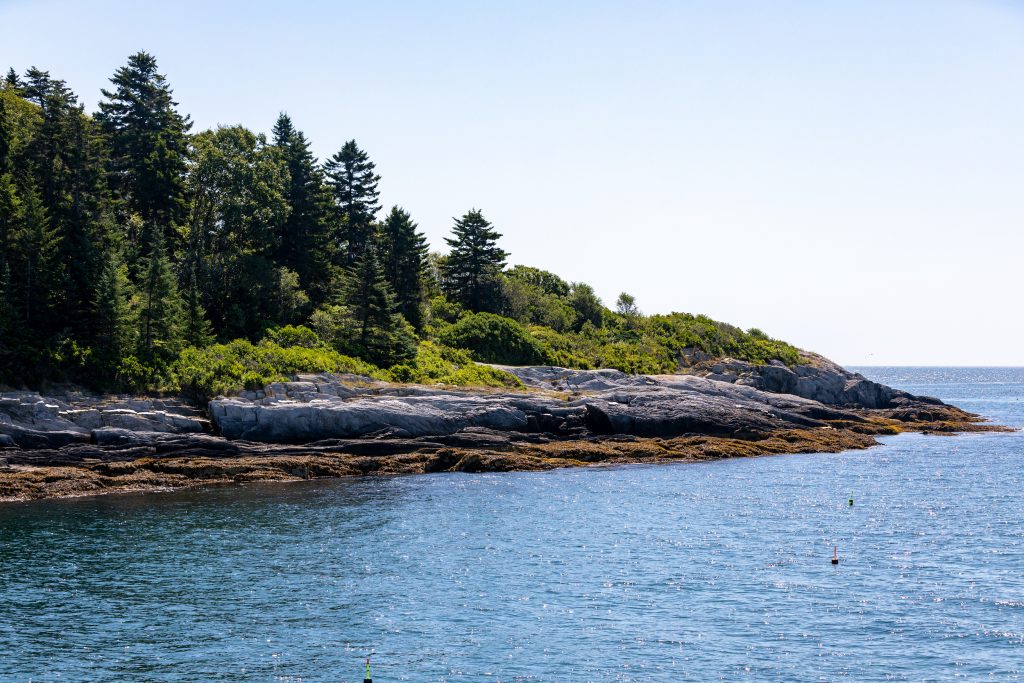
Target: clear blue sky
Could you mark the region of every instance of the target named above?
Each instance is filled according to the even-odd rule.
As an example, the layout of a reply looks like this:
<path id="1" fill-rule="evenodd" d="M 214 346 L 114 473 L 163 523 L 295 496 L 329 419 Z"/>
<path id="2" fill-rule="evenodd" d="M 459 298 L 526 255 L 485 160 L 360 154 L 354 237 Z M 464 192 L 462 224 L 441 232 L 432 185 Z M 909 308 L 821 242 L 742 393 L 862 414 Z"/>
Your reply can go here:
<path id="1" fill-rule="evenodd" d="M 354 137 L 379 166 L 384 202 L 408 208 L 438 250 L 454 216 L 478 206 L 502 233 L 513 261 L 550 269 L 571 280 L 587 281 L 610 304 L 623 289 L 635 295 L 644 312 L 690 311 L 765 331 L 848 364 L 1024 364 L 1024 317 L 1021 304 L 1024 252 L 1024 2 L 976 0 L 613 2 L 80 2 L 35 0 L 0 2 L 0 66 L 39 66 L 68 81 L 92 111 L 107 78 L 137 49 L 154 53 L 196 129 L 235 123 L 268 132 L 279 110 L 287 110 L 323 158 Z"/>

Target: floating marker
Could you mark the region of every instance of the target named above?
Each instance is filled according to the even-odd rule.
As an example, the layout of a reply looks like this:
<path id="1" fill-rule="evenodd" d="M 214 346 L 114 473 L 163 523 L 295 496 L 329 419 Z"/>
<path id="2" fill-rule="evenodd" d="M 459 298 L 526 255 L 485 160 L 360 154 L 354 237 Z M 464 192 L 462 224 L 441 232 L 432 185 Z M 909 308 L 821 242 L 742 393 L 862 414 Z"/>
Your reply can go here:
<path id="1" fill-rule="evenodd" d="M 369 655 L 366 659 L 365 668 L 365 672 L 364 683 L 372 683 L 370 659 Z"/>
<path id="2" fill-rule="evenodd" d="M 849 507 L 850 505 L 851 507 L 854 505 L 854 501 L 852 497 L 848 500 Z"/>
<path id="3" fill-rule="evenodd" d="M 839 562 L 837 554 L 837 546 L 834 545 L 834 554 L 831 563 L 836 566 Z"/>

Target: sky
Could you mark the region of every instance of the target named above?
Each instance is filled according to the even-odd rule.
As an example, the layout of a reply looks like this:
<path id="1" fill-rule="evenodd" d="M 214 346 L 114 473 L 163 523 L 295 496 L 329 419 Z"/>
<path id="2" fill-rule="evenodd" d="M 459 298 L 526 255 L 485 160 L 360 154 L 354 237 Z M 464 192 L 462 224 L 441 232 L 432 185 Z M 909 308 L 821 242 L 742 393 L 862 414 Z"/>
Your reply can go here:
<path id="1" fill-rule="evenodd" d="M 479 207 L 500 233 L 511 260 L 592 284 L 608 306 L 626 290 L 646 313 L 685 311 L 755 328 L 850 365 L 1024 365 L 1024 316 L 1021 305 L 1024 235 L 1024 0 L 949 0 L 577 2 L 192 2 L 0 0 L 0 68 L 38 66 L 67 81 L 92 112 L 113 72 L 139 49 L 154 53 L 194 131 L 234 123 L 268 133 L 279 112 L 286 110 L 323 159 L 354 138 L 378 165 L 383 205 L 400 204 L 412 214 L 435 250 L 444 250 L 454 217 Z"/>

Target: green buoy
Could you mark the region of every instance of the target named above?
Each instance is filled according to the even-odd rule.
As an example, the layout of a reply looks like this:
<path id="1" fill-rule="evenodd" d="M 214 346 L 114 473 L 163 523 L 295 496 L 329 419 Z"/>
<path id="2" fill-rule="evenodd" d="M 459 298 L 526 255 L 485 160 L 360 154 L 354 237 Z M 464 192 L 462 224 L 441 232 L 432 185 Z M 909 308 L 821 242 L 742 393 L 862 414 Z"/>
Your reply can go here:
<path id="1" fill-rule="evenodd" d="M 365 668 L 365 672 L 364 683 L 372 683 L 370 659 L 369 655 L 366 659 Z"/>

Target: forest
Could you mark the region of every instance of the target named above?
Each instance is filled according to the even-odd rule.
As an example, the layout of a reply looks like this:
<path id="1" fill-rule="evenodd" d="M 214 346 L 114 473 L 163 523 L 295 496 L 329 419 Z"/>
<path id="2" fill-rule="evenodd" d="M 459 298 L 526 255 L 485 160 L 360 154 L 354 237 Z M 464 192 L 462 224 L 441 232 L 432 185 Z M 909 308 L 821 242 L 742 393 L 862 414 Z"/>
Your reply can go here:
<path id="1" fill-rule="evenodd" d="M 524 265 L 509 266 L 498 229 L 475 207 L 454 219 L 444 253 L 432 251 L 413 216 L 398 205 L 386 209 L 379 204 L 380 177 L 367 151 L 350 139 L 325 161 L 317 160 L 304 133 L 282 112 L 267 135 L 236 125 L 195 132 L 152 54 L 138 52 L 113 74 L 96 111 L 89 114 L 65 82 L 33 66 L 20 75 L 12 67 L 0 83 L 0 386 L 19 388 L 71 383 L 102 391 L 179 392 L 199 398 L 256 386 L 300 372 L 351 372 L 392 381 L 516 386 L 516 378 L 482 363 L 553 365 L 657 373 L 677 372 L 687 349 L 761 363 L 777 359 L 791 365 L 801 361 L 798 350 L 755 329 L 746 330 L 691 314 L 644 315 L 628 293 L 606 308 L 591 286 Z"/>

